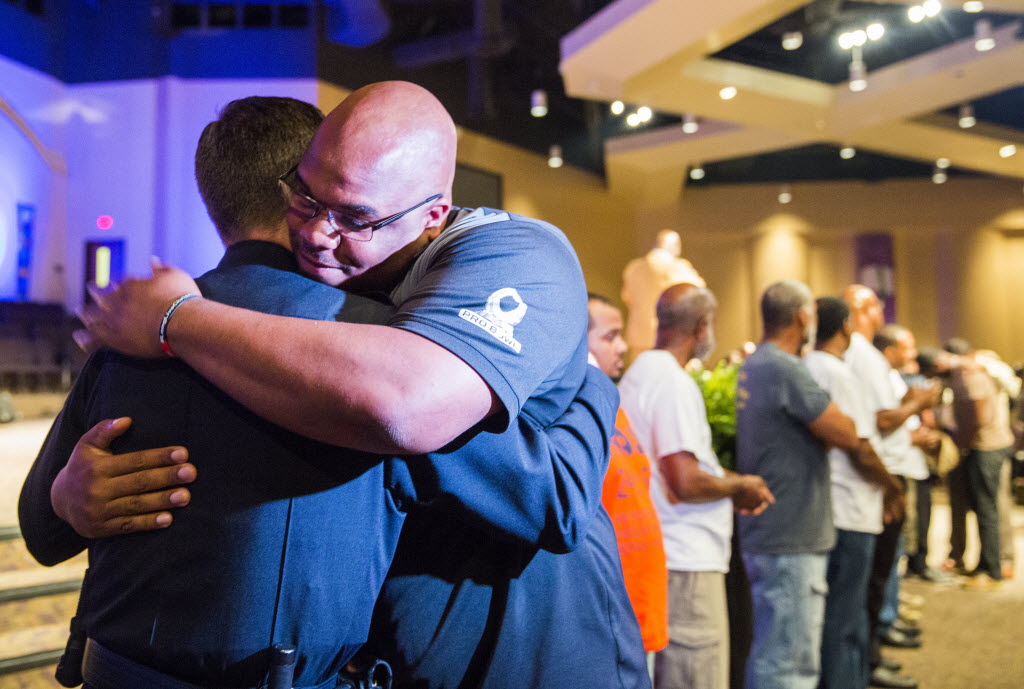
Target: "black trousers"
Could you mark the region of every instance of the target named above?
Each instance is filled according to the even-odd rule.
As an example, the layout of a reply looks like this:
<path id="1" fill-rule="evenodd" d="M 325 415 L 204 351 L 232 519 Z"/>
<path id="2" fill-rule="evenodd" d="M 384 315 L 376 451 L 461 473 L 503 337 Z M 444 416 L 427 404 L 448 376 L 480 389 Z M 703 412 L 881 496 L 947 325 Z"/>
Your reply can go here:
<path id="1" fill-rule="evenodd" d="M 871 657 L 871 668 L 877 667 L 881 660 L 880 649 L 877 638 L 877 632 L 879 621 L 879 615 L 884 603 L 886 586 L 894 562 L 903 525 L 903 519 L 883 525 L 883 530 L 876 539 L 872 568 L 868 583 L 868 594 L 867 598 L 868 618 L 871 627 L 873 639 Z M 905 485 L 904 477 L 896 476 L 901 482 Z"/>

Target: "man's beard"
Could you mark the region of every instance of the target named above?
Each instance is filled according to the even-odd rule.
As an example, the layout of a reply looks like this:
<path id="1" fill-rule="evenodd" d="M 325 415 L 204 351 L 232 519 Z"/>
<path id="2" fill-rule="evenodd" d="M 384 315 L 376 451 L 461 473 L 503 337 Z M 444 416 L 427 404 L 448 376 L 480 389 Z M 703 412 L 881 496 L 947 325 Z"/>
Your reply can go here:
<path id="1" fill-rule="evenodd" d="M 696 344 L 693 353 L 692 357 L 703 360 L 707 357 L 714 351 L 716 344 L 714 333 L 709 330 L 707 336 L 701 341 Z"/>

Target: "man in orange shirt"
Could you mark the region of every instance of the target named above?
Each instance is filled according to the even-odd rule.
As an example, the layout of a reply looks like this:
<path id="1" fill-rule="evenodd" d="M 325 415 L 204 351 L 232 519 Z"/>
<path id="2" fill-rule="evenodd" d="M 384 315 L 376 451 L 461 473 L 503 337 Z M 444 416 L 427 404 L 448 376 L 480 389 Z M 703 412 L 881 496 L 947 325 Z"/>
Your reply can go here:
<path id="1" fill-rule="evenodd" d="M 668 645 L 667 606 L 667 566 L 660 525 L 650 494 L 651 465 L 634 434 L 624 410 L 620 407 L 616 419 L 609 466 L 603 487 L 602 504 L 611 517 L 615 529 L 627 592 L 640 626 L 645 649 L 650 655 Z M 628 347 L 622 336 L 623 322 L 621 312 L 604 297 L 588 294 L 588 347 L 592 362 L 616 382 L 624 371 L 624 356 Z"/>

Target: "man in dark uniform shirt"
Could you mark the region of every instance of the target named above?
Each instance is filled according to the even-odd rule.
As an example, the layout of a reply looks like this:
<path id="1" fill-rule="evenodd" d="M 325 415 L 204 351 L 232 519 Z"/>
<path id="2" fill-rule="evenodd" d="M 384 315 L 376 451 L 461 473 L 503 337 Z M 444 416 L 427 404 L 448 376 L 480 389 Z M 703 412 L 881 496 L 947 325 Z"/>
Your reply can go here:
<path id="1" fill-rule="evenodd" d="M 86 665 L 86 683 L 98 689 L 131 681 L 148 685 L 178 679 L 205 684 L 253 687 L 267 669 L 267 647 L 278 641 L 299 647 L 295 686 L 328 684 L 365 638 L 372 605 L 393 553 L 405 510 L 421 501 L 458 500 L 478 520 L 508 536 L 563 549 L 572 545 L 592 512 L 583 493 L 561 490 L 559 472 L 601 473 L 603 451 L 585 456 L 608 442 L 599 416 L 611 414 L 607 387 L 591 382 L 592 404 L 583 398 L 544 433 L 524 419 L 503 434 L 481 434 L 461 442 L 456 454 L 394 462 L 372 455 L 319 444 L 261 420 L 189 369 L 174 360 L 143 361 L 104 351 L 89 360 L 24 487 L 19 511 L 27 545 L 40 560 L 51 565 L 89 546 L 91 568 L 83 594 L 82 617 L 92 640 Z M 228 249 L 218 268 L 199 279 L 203 294 L 223 302 L 303 318 L 382 322 L 394 309 L 389 305 L 350 295 L 299 276 L 283 228 L 283 205 L 273 193 L 276 174 L 296 160 L 322 116 L 313 107 L 291 99 L 252 98 L 232 103 L 204 132 L 197 154 L 197 178 L 206 203 Z M 123 418 L 91 433 L 116 438 L 119 453 L 182 442 L 203 472 L 189 508 L 177 514 L 177 528 L 133 536 L 89 541 L 77 535 L 49 509 L 49 490 L 79 437 L 97 420 L 132 414 L 131 429 Z M 525 491 L 532 509 L 547 490 L 556 504 L 540 519 L 495 498 L 487 472 L 473 472 L 507 453 L 537 469 Z M 469 495 L 445 476 L 456 461 L 467 475 L 480 477 Z"/>

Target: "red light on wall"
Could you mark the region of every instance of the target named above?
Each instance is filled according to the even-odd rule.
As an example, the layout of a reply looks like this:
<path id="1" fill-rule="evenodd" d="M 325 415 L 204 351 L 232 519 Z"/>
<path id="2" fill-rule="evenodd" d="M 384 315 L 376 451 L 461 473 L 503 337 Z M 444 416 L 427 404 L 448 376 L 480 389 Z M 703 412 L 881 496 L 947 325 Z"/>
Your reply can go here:
<path id="1" fill-rule="evenodd" d="M 107 230 L 111 229 L 114 223 L 112 216 L 108 215 L 102 215 L 97 217 L 96 221 L 96 225 L 98 229 L 103 230 Z"/>

